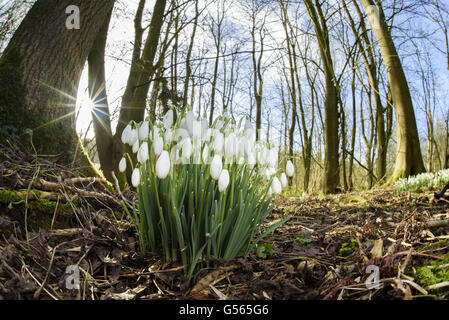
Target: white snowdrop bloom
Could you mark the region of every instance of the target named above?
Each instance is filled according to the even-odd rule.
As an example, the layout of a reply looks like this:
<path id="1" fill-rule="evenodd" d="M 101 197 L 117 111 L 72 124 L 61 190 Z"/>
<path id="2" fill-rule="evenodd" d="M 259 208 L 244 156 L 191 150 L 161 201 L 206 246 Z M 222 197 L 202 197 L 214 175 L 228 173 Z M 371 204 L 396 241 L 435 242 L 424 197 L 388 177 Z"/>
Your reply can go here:
<path id="1" fill-rule="evenodd" d="M 156 176 L 160 179 L 165 179 L 167 176 L 169 172 L 170 168 L 170 159 L 168 151 L 164 150 L 163 150 L 160 155 L 156 163 L 155 169 L 156 173 Z"/>
<path id="2" fill-rule="evenodd" d="M 184 129 L 188 130 L 187 129 L 186 122 L 186 118 L 182 118 L 180 122 L 179 128 Z"/>
<path id="3" fill-rule="evenodd" d="M 262 145 L 258 153 L 257 158 L 259 159 L 257 159 L 260 164 L 265 165 L 268 163 L 269 159 L 269 152 L 267 148 L 263 146 Z"/>
<path id="4" fill-rule="evenodd" d="M 246 137 L 242 137 L 238 138 L 238 151 L 237 153 L 238 157 L 245 157 L 243 156 L 247 155 L 246 150 L 248 148 L 247 145 L 248 144 L 247 141 Z"/>
<path id="5" fill-rule="evenodd" d="M 200 121 L 198 120 L 194 120 L 192 124 L 192 135 L 191 133 L 192 139 L 197 140 L 201 138 L 202 130 L 202 126 Z"/>
<path id="6" fill-rule="evenodd" d="M 278 153 L 276 149 L 274 148 L 269 150 L 268 162 L 271 167 L 273 167 L 277 166 L 278 158 Z"/>
<path id="7" fill-rule="evenodd" d="M 203 133 L 202 139 L 206 142 L 210 142 L 214 136 L 216 130 L 212 128 L 207 128 Z"/>
<path id="8" fill-rule="evenodd" d="M 202 152 L 202 160 L 204 164 L 209 164 L 210 162 L 210 152 L 209 145 L 206 144 L 203 149 Z"/>
<path id="9" fill-rule="evenodd" d="M 287 176 L 292 177 L 294 173 L 294 168 L 293 163 L 289 160 L 286 165 L 286 172 Z"/>
<path id="10" fill-rule="evenodd" d="M 136 167 L 133 171 L 132 173 L 132 177 L 131 178 L 132 184 L 135 188 L 139 185 L 140 179 L 140 173 L 139 168 Z"/>
<path id="11" fill-rule="evenodd" d="M 225 191 L 229 184 L 230 179 L 228 170 L 225 169 L 221 171 L 218 181 L 218 186 L 219 192 L 221 192 Z"/>
<path id="12" fill-rule="evenodd" d="M 225 150 L 225 154 L 227 158 L 232 158 L 236 156 L 238 151 L 238 140 L 235 134 L 236 133 L 231 133 L 230 135 L 225 138 L 225 144 L 224 146 Z"/>
<path id="13" fill-rule="evenodd" d="M 250 152 L 247 158 L 248 169 L 253 169 L 256 163 L 256 157 L 254 153 L 255 152 Z"/>
<path id="14" fill-rule="evenodd" d="M 138 133 L 136 129 L 132 129 L 130 132 L 129 136 L 129 140 L 128 142 L 131 147 L 137 140 L 138 142 Z"/>
<path id="15" fill-rule="evenodd" d="M 214 136 L 213 139 L 213 148 L 216 152 L 221 153 L 223 149 L 224 143 L 224 137 L 222 133 L 218 131 L 216 131 Z"/>
<path id="16" fill-rule="evenodd" d="M 137 156 L 137 158 L 140 163 L 143 163 L 148 160 L 149 156 L 148 144 L 145 141 L 140 147 Z"/>
<path id="17" fill-rule="evenodd" d="M 282 188 L 281 183 L 277 177 L 274 177 L 272 182 L 272 186 L 271 187 L 274 194 L 280 194 L 282 192 Z"/>
<path id="18" fill-rule="evenodd" d="M 129 143 L 130 134 L 132 129 L 131 127 L 132 126 L 128 124 L 123 131 L 121 136 L 121 140 L 123 144 L 125 144 Z"/>
<path id="19" fill-rule="evenodd" d="M 192 144 L 190 138 L 185 138 L 182 143 L 182 148 L 181 146 L 182 152 L 182 157 L 186 159 L 190 158 L 192 154 Z"/>
<path id="20" fill-rule="evenodd" d="M 133 153 L 137 153 L 139 149 L 139 142 L 137 139 L 132 146 L 132 151 Z"/>
<path id="21" fill-rule="evenodd" d="M 268 196 L 271 196 L 273 192 L 272 190 L 272 186 L 271 185 L 268 191 Z"/>
<path id="22" fill-rule="evenodd" d="M 119 172 L 123 173 L 126 169 L 126 160 L 123 156 L 119 163 Z"/>
<path id="23" fill-rule="evenodd" d="M 153 144 L 153 151 L 156 156 L 159 156 L 161 153 L 163 149 L 164 143 L 163 138 L 159 136 L 158 136 L 154 139 Z"/>
<path id="24" fill-rule="evenodd" d="M 146 138 L 148 137 L 149 133 L 149 122 L 147 121 L 143 121 L 141 125 L 138 132 L 138 138 L 142 141 Z"/>
<path id="25" fill-rule="evenodd" d="M 220 155 L 215 155 L 212 160 L 210 167 L 210 173 L 211 177 L 215 180 L 219 179 L 220 175 L 222 171 L 222 160 Z"/>
<path id="26" fill-rule="evenodd" d="M 190 136 L 193 136 L 193 129 L 195 118 L 194 112 L 192 111 L 188 111 L 186 115 L 185 120 L 186 129 L 188 130 Z"/>
<path id="27" fill-rule="evenodd" d="M 288 186 L 288 182 L 287 177 L 285 173 L 282 173 L 281 176 L 280 183 L 281 181 L 282 188 L 286 188 Z"/>
<path id="28" fill-rule="evenodd" d="M 172 111 L 171 109 L 167 111 L 163 118 L 163 125 L 166 130 L 170 129 L 172 127 L 174 120 L 174 116 L 173 109 Z"/>
<path id="29" fill-rule="evenodd" d="M 154 141 L 155 138 L 160 136 L 160 130 L 158 126 L 154 125 L 152 130 L 149 136 L 151 141 Z"/>
<path id="30" fill-rule="evenodd" d="M 167 128 L 164 134 L 165 143 L 168 144 L 170 144 L 172 141 L 172 131 L 170 127 L 168 130 Z"/>

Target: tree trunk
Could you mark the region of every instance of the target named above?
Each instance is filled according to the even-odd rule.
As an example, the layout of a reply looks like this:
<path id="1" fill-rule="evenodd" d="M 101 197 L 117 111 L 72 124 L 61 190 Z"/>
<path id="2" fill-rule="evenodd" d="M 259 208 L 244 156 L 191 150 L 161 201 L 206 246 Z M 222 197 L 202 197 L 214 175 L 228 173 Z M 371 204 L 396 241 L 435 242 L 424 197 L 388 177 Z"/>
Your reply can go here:
<path id="1" fill-rule="evenodd" d="M 339 183 L 339 155 L 338 112 L 338 101 L 336 83 L 336 78 L 334 72 L 327 26 L 319 4 L 316 1 L 316 9 L 311 0 L 305 0 L 305 4 L 313 23 L 317 38 L 324 70 L 325 78 L 325 119 L 324 124 L 325 146 L 325 163 L 323 185 L 323 191 L 327 193 L 331 193 L 335 192 Z"/>
<path id="2" fill-rule="evenodd" d="M 30 10 L 14 34 L 5 52 L 15 47 L 20 52 L 23 81 L 26 88 L 26 109 L 42 119 L 42 126 L 35 131 L 33 138 L 45 138 L 45 145 L 50 146 L 53 154 L 58 153 L 65 155 L 64 160 L 69 160 L 77 142 L 75 127 L 75 109 L 78 86 L 81 74 L 88 56 L 97 37 L 97 31 L 102 27 L 114 4 L 115 0 L 97 0 L 93 1 L 71 0 L 54 1 L 50 0 L 38 0 Z M 71 5 L 79 6 L 80 16 L 80 29 L 68 29 L 65 22 L 71 15 L 66 13 L 66 8 Z"/>
<path id="3" fill-rule="evenodd" d="M 106 89 L 105 66 L 105 50 L 107 37 L 112 10 L 112 6 L 109 14 L 99 32 L 92 49 L 88 57 L 88 78 L 89 96 L 94 106 L 91 111 L 96 141 L 96 145 L 101 168 L 106 179 L 113 181 L 112 173 L 114 164 L 111 155 L 113 151 L 113 143 L 109 109 Z"/>
<path id="4" fill-rule="evenodd" d="M 421 151 L 414 110 L 407 81 L 396 49 L 385 19 L 382 7 L 380 1 L 376 0 L 377 6 L 375 5 L 373 0 L 361 0 L 364 8 L 371 20 L 376 22 L 373 28 L 380 47 L 381 52 L 387 72 L 391 90 L 392 96 L 396 110 L 397 136 L 397 154 L 396 158 L 395 169 L 389 182 L 393 182 L 399 178 L 417 174 L 425 171 Z M 378 11 L 371 9 L 377 8 Z"/>

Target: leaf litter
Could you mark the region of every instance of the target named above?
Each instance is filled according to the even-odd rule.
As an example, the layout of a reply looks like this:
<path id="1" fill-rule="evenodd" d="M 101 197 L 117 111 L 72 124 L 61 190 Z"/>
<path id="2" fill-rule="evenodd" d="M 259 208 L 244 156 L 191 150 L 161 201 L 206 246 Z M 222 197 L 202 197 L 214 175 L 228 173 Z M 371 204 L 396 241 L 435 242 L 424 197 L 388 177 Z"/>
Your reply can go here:
<path id="1" fill-rule="evenodd" d="M 203 299 L 274 300 L 292 299 L 311 300 L 372 300 L 449 299 L 448 279 L 438 279 L 439 283 L 431 283 L 419 276 L 434 270 L 446 270 L 449 260 L 449 203 L 445 198 L 435 199 L 432 192 L 417 194 L 406 192 L 398 193 L 389 187 L 360 192 L 324 196 L 279 197 L 274 199 L 275 207 L 267 222 L 267 226 L 287 216 L 292 217 L 287 223 L 265 238 L 263 242 L 270 248 L 270 254 L 258 255 L 255 249 L 248 258 L 209 261 L 209 266 L 196 271 L 190 280 L 185 277 L 183 266 L 176 262 L 164 261 L 155 253 L 140 254 L 138 243 L 138 236 L 121 205 L 123 198 L 128 203 L 136 203 L 136 194 L 128 189 L 119 194 L 102 179 L 80 177 L 76 170 L 69 170 L 41 157 L 22 153 L 16 149 L 0 145 L 0 286 L 0 299 L 89 300 Z M 372 269 L 378 269 L 378 281 L 370 282 L 373 278 Z M 75 273 L 69 267 L 75 267 L 79 274 L 79 282 L 74 282 Z"/>

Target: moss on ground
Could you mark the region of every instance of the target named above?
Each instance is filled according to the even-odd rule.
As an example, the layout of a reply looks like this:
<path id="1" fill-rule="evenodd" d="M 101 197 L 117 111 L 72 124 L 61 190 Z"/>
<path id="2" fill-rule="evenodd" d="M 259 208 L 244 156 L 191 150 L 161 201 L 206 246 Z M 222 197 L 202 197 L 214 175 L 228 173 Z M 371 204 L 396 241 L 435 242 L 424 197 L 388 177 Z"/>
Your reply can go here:
<path id="1" fill-rule="evenodd" d="M 33 199 L 28 199 L 28 206 L 27 221 L 28 227 L 36 231 L 40 228 L 49 230 L 55 213 L 57 217 L 53 225 L 53 229 L 68 228 L 69 224 L 65 221 L 72 216 L 72 209 L 69 203 L 59 203 L 56 211 L 57 202 L 40 198 L 42 191 L 32 189 L 30 192 L 34 194 Z M 25 222 L 25 201 L 22 195 L 17 191 L 4 189 L 0 189 L 0 216 L 5 219 Z M 3 230 L 3 233 L 8 233 L 10 230 Z"/>
<path id="2" fill-rule="evenodd" d="M 343 257 L 348 256 L 354 252 L 358 247 L 358 243 L 356 239 L 352 238 L 349 241 L 342 244 L 338 252 L 338 255 Z"/>
<path id="3" fill-rule="evenodd" d="M 431 260 L 427 262 L 423 265 L 416 268 L 416 279 L 419 284 L 425 288 L 429 287 L 429 286 L 444 282 L 449 282 L 449 253 L 443 256 L 442 255 L 443 260 Z M 449 288 L 448 286 L 438 289 L 432 290 L 432 293 L 434 293 L 438 296 L 441 297 L 445 296 L 445 299 L 449 299 Z"/>

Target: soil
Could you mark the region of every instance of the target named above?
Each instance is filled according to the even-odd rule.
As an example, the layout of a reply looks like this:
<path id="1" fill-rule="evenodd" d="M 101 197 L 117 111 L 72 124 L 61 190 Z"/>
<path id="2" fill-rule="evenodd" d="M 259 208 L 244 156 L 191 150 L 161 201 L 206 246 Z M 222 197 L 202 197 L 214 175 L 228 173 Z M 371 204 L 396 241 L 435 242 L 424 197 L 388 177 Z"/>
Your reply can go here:
<path id="1" fill-rule="evenodd" d="M 59 300 L 72 299 L 93 300 L 201 299 L 276 300 L 384 300 L 449 299 L 449 286 L 444 286 L 446 279 L 437 277 L 432 270 L 449 270 L 449 202 L 444 198 L 435 201 L 432 189 L 421 193 L 397 193 L 391 186 L 367 191 L 324 196 L 294 197 L 279 197 L 274 199 L 275 207 L 266 225 L 288 216 L 292 217 L 287 223 L 265 238 L 262 245 L 267 249 L 261 254 L 254 252 L 245 259 L 211 261 L 212 267 L 198 270 L 190 280 L 185 277 L 182 265 L 165 261 L 157 254 L 141 254 L 138 249 L 138 238 L 122 207 L 122 201 L 135 202 L 135 195 L 131 190 L 118 194 L 102 179 L 80 178 L 75 171 L 61 167 L 42 157 L 25 154 L 16 149 L 0 146 L 0 299 L 28 299 Z M 443 284 L 441 288 L 432 288 L 432 279 Z M 81 280 L 78 289 L 73 280 L 78 276 Z"/>

